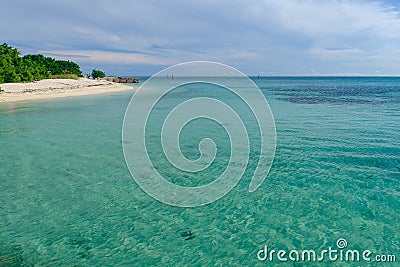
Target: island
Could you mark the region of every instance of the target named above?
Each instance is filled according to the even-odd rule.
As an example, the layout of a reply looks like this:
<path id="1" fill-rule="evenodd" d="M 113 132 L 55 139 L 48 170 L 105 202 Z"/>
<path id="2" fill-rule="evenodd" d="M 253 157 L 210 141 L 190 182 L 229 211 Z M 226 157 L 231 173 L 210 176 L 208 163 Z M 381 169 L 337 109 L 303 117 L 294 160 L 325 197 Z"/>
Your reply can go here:
<path id="1" fill-rule="evenodd" d="M 26 55 L 22 56 L 18 50 L 5 43 L 0 46 L 0 102 L 9 102 L 29 100 L 89 95 L 103 93 L 134 90 L 133 86 L 119 84 L 122 83 L 137 83 L 140 81 L 136 78 L 112 77 L 106 77 L 103 71 L 97 70 L 93 70 L 91 75 L 83 76 L 79 65 L 71 61 L 58 60 L 38 54 L 36 55 Z"/>

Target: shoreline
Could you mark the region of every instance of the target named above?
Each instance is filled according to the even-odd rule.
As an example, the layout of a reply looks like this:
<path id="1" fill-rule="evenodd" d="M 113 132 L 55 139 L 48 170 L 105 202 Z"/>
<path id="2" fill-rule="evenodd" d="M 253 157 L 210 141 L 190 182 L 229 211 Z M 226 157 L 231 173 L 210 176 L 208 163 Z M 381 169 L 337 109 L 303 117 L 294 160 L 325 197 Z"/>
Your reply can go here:
<path id="1" fill-rule="evenodd" d="M 90 95 L 119 92 L 124 91 L 135 90 L 135 87 L 112 82 L 104 80 L 93 80 L 85 78 L 81 78 L 77 80 L 69 79 L 46 79 L 35 82 L 25 83 L 6 83 L 0 84 L 1 91 L 0 94 L 0 103 L 4 103 L 34 100 L 39 100 L 70 97 Z"/>

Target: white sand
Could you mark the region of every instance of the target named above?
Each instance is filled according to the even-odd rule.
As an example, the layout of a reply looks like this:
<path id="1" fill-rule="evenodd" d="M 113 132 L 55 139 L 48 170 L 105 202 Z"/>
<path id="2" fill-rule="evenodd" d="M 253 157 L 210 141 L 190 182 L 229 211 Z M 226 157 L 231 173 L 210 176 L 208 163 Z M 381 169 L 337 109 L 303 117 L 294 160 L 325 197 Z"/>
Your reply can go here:
<path id="1" fill-rule="evenodd" d="M 134 87 L 111 82 L 103 80 L 93 80 L 85 78 L 80 78 L 79 80 L 67 79 L 49 79 L 28 83 L 8 83 L 0 84 L 1 91 L 0 94 L 0 102 L 8 102 L 43 99 L 78 96 L 105 93 L 134 90 Z"/>

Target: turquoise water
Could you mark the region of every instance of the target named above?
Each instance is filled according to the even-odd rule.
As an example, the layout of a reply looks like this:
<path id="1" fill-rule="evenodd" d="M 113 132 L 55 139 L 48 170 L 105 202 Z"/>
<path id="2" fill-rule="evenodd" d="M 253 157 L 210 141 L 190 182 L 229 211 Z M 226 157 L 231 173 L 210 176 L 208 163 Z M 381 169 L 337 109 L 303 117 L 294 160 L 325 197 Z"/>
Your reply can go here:
<path id="1" fill-rule="evenodd" d="M 143 192 L 131 177 L 124 160 L 121 136 L 123 116 L 132 94 L 126 93 L 8 104 L 0 102 L 0 266 L 269 266 L 273 265 L 286 266 L 356 266 L 355 262 L 326 262 L 321 263 L 299 262 L 259 261 L 256 253 L 266 245 L 271 249 L 296 250 L 313 249 L 318 251 L 336 246 L 338 238 L 347 239 L 349 249 L 370 250 L 377 254 L 396 254 L 398 263 L 400 255 L 400 78 L 270 78 L 254 79 L 268 100 L 274 115 L 277 129 L 277 152 L 271 171 L 263 185 L 253 193 L 248 192 L 252 166 L 234 189 L 222 199 L 205 206 L 194 208 L 179 208 L 166 205 L 155 200 Z M 200 123 L 183 131 L 183 152 L 189 159 L 198 157 L 197 143 L 205 133 L 212 134 L 221 148 L 216 163 L 201 180 L 190 176 L 181 177 L 171 176 L 173 181 L 185 185 L 196 185 L 209 182 L 211 175 L 222 171 L 229 155 L 224 131 L 209 122 Z M 196 93 L 189 88 L 164 101 L 165 108 Z M 160 171 L 169 173 L 156 145 L 150 154 L 155 162 L 160 161 Z M 223 93 L 210 88 L 198 89 L 206 95 Z M 248 129 L 256 129 L 249 118 Z M 164 115 L 155 113 L 155 122 Z M 155 124 L 151 129 L 156 132 L 160 125 Z M 396 266 L 392 262 L 382 266 Z"/>

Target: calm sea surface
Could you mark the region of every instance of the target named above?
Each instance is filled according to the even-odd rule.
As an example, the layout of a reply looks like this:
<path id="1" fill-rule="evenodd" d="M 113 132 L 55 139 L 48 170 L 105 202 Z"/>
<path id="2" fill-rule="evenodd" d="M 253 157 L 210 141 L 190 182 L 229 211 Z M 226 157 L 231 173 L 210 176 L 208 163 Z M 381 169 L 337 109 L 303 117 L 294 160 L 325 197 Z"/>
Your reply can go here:
<path id="1" fill-rule="evenodd" d="M 248 187 L 256 163 L 250 161 L 248 170 L 235 188 L 220 200 L 205 206 L 194 208 L 179 208 L 160 203 L 144 193 L 131 177 L 124 160 L 121 135 L 124 113 L 132 94 L 128 93 L 15 103 L 0 103 L 0 266 L 255 266 L 283 265 L 277 260 L 260 262 L 256 254 L 267 245 L 269 249 L 321 251 L 330 247 L 337 249 L 337 240 L 343 238 L 348 242 L 347 248 L 361 251 L 371 250 L 374 254 L 397 254 L 397 265 L 400 260 L 400 78 L 367 78 L 269 77 L 254 80 L 266 97 L 274 114 L 277 131 L 277 148 L 274 163 L 264 184 L 255 192 L 249 194 Z M 197 185 L 207 183 L 224 170 L 229 158 L 229 144 L 225 131 L 211 122 L 196 122 L 182 131 L 181 147 L 184 155 L 193 159 L 199 157 L 198 141 L 210 134 L 218 145 L 217 159 L 208 171 L 201 176 L 181 175 L 170 170 L 156 141 L 149 154 L 159 171 L 171 177 L 171 181 L 185 185 Z M 221 89 L 197 86 L 184 88 L 167 98 L 155 109 L 153 123 L 148 126 L 155 134 L 148 139 L 159 140 L 157 132 L 163 119 L 163 111 L 193 96 L 206 95 L 225 100 L 235 107 L 235 102 Z M 246 121 L 250 139 L 258 134 L 250 116 Z M 285 266 L 310 266 L 310 262 L 289 262 Z M 329 263 L 325 261 L 315 266 L 358 264 L 343 262 Z M 251 155 L 257 155 L 257 140 L 252 146 Z M 245 118 L 247 109 L 237 104 L 237 112 L 243 111 Z M 381 266 L 395 266 L 392 262 Z"/>

